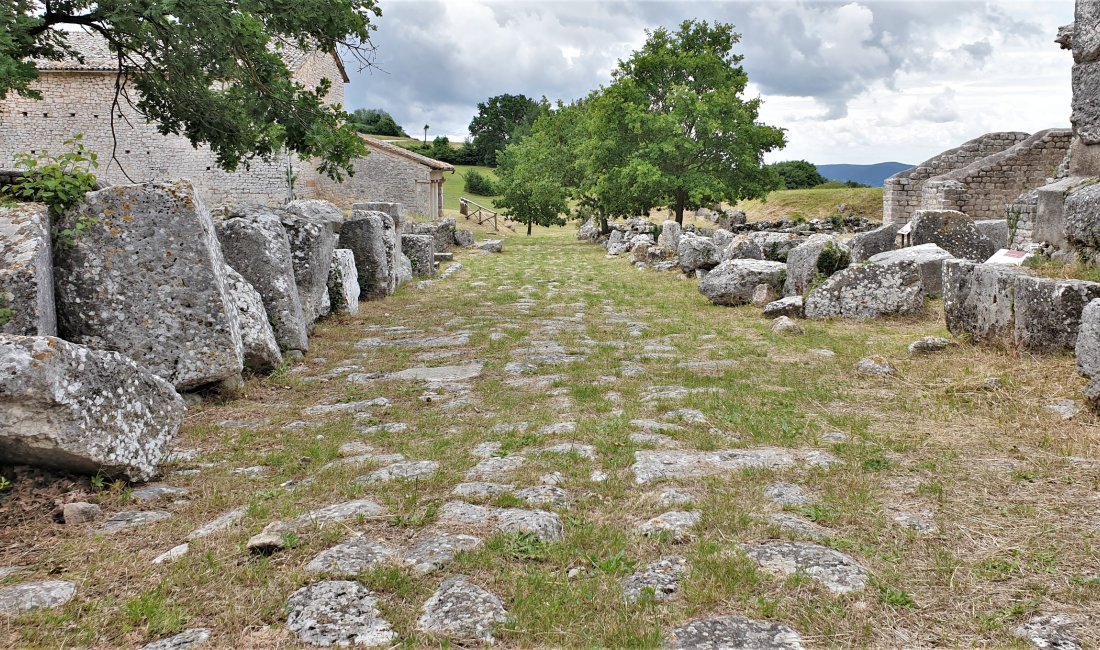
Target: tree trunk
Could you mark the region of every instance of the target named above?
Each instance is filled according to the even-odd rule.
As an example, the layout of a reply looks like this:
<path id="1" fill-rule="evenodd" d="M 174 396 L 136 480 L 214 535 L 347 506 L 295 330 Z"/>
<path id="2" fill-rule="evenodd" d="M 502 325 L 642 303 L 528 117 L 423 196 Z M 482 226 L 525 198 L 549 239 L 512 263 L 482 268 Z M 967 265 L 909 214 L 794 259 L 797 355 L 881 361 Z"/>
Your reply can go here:
<path id="1" fill-rule="evenodd" d="M 603 216 L 598 217 L 598 221 L 600 228 L 600 234 L 604 235 L 609 233 L 609 230 L 607 218 Z"/>
<path id="2" fill-rule="evenodd" d="M 675 203 L 674 207 L 675 213 L 675 219 L 678 225 L 683 225 L 683 219 L 685 207 L 687 200 L 686 192 L 677 189 L 674 196 Z"/>
<path id="3" fill-rule="evenodd" d="M 529 238 L 532 234 L 532 223 L 533 223 L 530 219 L 527 223 L 527 235 Z"/>

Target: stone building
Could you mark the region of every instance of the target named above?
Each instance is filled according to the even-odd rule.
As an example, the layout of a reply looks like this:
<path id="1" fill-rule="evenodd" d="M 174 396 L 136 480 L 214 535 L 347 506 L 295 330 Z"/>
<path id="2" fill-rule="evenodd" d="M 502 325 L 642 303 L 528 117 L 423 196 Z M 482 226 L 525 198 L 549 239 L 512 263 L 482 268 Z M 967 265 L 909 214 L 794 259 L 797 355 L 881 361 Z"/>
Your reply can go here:
<path id="1" fill-rule="evenodd" d="M 67 39 L 83 56 L 84 60 L 40 61 L 40 77 L 35 87 L 42 93 L 42 101 L 13 96 L 0 103 L 0 169 L 11 169 L 17 154 L 63 151 L 65 141 L 75 134 L 83 134 L 85 146 L 99 154 L 101 165 L 96 174 L 107 184 L 160 181 L 183 178 L 190 179 L 200 194 L 211 204 L 256 202 L 279 205 L 291 199 L 325 198 L 345 208 L 362 201 L 404 202 L 407 212 L 441 219 L 443 172 L 454 170 L 451 166 L 370 138 L 364 138 L 372 155 L 356 162 L 356 174 L 339 185 L 317 172 L 314 165 L 291 154 L 270 162 L 254 160 L 232 173 L 219 169 L 208 146 L 193 147 L 185 137 L 160 135 L 155 124 L 145 120 L 124 100 L 112 109 L 117 72 L 116 60 L 101 38 L 83 33 L 70 33 Z M 344 84 L 350 81 L 338 56 L 332 52 L 285 50 L 282 55 L 294 78 L 306 87 L 314 88 L 323 77 L 334 81 L 326 100 L 332 104 L 344 105 Z"/>

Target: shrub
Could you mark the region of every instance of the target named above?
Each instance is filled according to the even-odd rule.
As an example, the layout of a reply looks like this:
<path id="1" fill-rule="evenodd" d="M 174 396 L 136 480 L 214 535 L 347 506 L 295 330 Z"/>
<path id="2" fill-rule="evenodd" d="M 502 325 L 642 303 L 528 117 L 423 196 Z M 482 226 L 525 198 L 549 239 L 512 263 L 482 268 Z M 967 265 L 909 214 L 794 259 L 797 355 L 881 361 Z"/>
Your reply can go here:
<path id="1" fill-rule="evenodd" d="M 817 271 L 827 277 L 829 277 L 838 271 L 847 267 L 850 262 L 850 258 L 849 253 L 834 242 L 829 242 L 823 248 L 817 260 Z"/>
<path id="2" fill-rule="evenodd" d="M 24 173 L 18 181 L 2 189 L 2 193 L 15 200 L 44 203 L 54 215 L 58 215 L 82 200 L 85 194 L 95 188 L 97 178 L 92 171 L 98 167 L 97 154 L 86 149 L 82 142 L 82 135 L 78 134 L 65 141 L 67 151 L 55 156 L 46 151 L 39 156 L 19 152 L 15 157 L 15 165 Z"/>
<path id="3" fill-rule="evenodd" d="M 471 170 L 466 173 L 464 184 L 464 188 L 466 192 L 482 196 L 496 196 L 500 193 L 492 178 L 475 170 Z"/>

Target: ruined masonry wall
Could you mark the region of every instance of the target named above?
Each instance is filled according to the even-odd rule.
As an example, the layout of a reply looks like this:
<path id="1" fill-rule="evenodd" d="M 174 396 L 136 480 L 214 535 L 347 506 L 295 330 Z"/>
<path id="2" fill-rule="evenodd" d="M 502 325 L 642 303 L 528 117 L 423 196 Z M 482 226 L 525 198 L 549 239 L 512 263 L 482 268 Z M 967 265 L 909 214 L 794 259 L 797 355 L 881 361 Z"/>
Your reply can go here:
<path id="1" fill-rule="evenodd" d="M 887 179 L 884 184 L 884 223 L 901 225 L 908 222 L 914 211 L 921 209 L 922 193 L 924 184 L 927 180 L 967 166 L 974 162 L 1003 151 L 1028 138 L 1028 134 L 1020 132 L 1000 132 L 987 134 L 969 141 L 958 147 L 942 153 L 909 170 L 901 172 Z"/>
<path id="2" fill-rule="evenodd" d="M 116 73 L 80 71 L 42 71 L 36 86 L 44 96 L 41 102 L 12 95 L 0 105 L 0 170 L 13 168 L 15 154 L 22 152 L 63 151 L 64 141 L 77 133 L 84 134 L 84 144 L 99 155 L 100 165 L 96 175 L 108 184 L 190 179 L 201 196 L 211 204 L 254 202 L 282 204 L 288 196 L 287 159 L 266 162 L 257 159 L 231 173 L 219 169 L 209 147 L 194 148 L 185 137 L 161 135 L 155 127 L 122 101 L 115 119 L 115 132 L 118 137 L 116 156 L 121 164 L 111 162 L 112 139 L 110 114 Z M 313 88 L 321 77 L 333 79 L 333 88 L 326 99 L 331 103 L 343 103 L 343 79 L 334 59 L 327 53 L 313 53 L 294 74 L 305 87 Z M 309 187 L 317 176 L 314 166 L 289 157 L 298 177 L 296 189 Z M 315 198 L 299 190 L 297 198 Z"/>
<path id="3" fill-rule="evenodd" d="M 1016 203 L 1021 193 L 1045 185 L 1048 179 L 1053 177 L 1069 149 L 1073 133 L 1068 129 L 1049 129 L 1035 134 L 1011 148 L 973 163 L 966 167 L 928 180 L 922 189 L 922 208 L 934 210 L 957 210 L 965 213 L 973 219 L 1004 219 L 1008 205 Z"/>

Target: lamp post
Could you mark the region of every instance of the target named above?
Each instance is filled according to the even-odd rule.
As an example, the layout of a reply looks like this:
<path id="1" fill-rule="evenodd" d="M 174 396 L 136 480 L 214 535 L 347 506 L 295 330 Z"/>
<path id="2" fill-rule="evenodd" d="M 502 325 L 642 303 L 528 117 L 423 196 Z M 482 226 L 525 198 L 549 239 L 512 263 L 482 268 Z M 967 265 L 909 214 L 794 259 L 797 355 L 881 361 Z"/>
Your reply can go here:
<path id="1" fill-rule="evenodd" d="M 427 135 L 429 128 L 430 128 L 428 124 L 425 124 L 423 128 L 424 130 L 424 139 L 423 141 L 425 145 L 427 141 Z"/>

